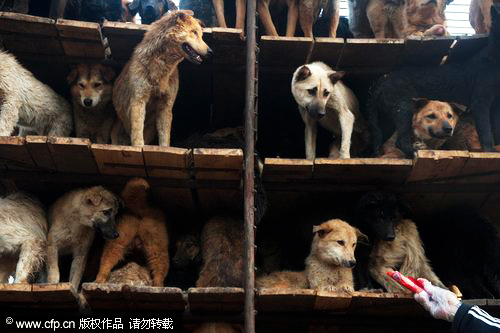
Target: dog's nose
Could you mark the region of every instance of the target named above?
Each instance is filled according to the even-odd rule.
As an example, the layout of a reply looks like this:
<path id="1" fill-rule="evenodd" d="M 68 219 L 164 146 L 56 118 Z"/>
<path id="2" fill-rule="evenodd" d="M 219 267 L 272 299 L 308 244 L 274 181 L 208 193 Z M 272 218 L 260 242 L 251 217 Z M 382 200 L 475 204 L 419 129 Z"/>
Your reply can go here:
<path id="1" fill-rule="evenodd" d="M 356 265 L 356 261 L 355 260 L 351 260 L 347 262 L 347 266 L 348 268 L 352 268 Z"/>
<path id="2" fill-rule="evenodd" d="M 205 57 L 209 57 L 213 55 L 213 50 L 209 47 L 207 47 L 207 51 Z"/>
<path id="3" fill-rule="evenodd" d="M 85 98 L 83 102 L 84 102 L 84 105 L 88 107 L 92 106 L 92 99 L 88 98 Z"/>
<path id="4" fill-rule="evenodd" d="M 453 128 L 447 121 L 443 126 L 442 128 L 443 132 L 448 133 L 446 134 L 450 134 L 453 130 Z"/>

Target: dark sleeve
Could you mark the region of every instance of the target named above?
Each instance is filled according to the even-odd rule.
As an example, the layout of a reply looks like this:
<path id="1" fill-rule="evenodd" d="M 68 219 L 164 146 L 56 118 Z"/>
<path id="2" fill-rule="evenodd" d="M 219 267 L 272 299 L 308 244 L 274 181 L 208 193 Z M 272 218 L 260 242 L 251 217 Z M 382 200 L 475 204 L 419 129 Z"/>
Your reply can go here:
<path id="1" fill-rule="evenodd" d="M 486 312 L 477 306 L 462 304 L 457 311 L 455 315 L 454 320 L 452 326 L 452 331 L 455 333 L 500 333 L 500 319 L 491 316 Z"/>

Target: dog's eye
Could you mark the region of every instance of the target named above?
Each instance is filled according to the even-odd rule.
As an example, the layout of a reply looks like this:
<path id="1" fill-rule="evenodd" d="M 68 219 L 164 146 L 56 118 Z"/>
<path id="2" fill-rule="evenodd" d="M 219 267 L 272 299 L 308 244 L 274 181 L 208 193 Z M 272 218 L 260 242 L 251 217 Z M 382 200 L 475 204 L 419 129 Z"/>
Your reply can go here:
<path id="1" fill-rule="evenodd" d="M 357 243 L 355 243 L 351 246 L 354 248 L 356 247 Z"/>
<path id="2" fill-rule="evenodd" d="M 107 209 L 101 212 L 103 213 L 103 214 L 107 216 L 111 216 L 113 210 L 110 208 L 108 209 Z"/>
<path id="3" fill-rule="evenodd" d="M 102 83 L 98 82 L 97 81 L 94 85 L 95 88 L 98 88 L 102 86 Z"/>
<path id="4" fill-rule="evenodd" d="M 307 90 L 308 92 L 311 96 L 315 96 L 317 91 L 317 90 L 316 86 L 315 88 L 309 89 Z"/>
<path id="5" fill-rule="evenodd" d="M 198 32 L 195 30 L 193 30 L 193 34 L 196 36 L 198 36 Z"/>
<path id="6" fill-rule="evenodd" d="M 327 97 L 329 94 L 330 93 L 326 90 L 324 90 L 323 95 L 325 97 Z"/>
<path id="7" fill-rule="evenodd" d="M 453 115 L 449 113 L 447 116 L 449 120 L 450 119 L 454 116 Z"/>
<path id="8" fill-rule="evenodd" d="M 432 120 L 435 120 L 437 118 L 435 114 L 430 114 L 425 117 Z"/>
<path id="9" fill-rule="evenodd" d="M 346 245 L 345 244 L 345 241 L 341 240 L 338 240 L 337 243 L 342 246 Z"/>
<path id="10" fill-rule="evenodd" d="M 82 83 L 80 83 L 78 84 L 80 88 L 84 89 L 85 87 L 86 86 Z"/>

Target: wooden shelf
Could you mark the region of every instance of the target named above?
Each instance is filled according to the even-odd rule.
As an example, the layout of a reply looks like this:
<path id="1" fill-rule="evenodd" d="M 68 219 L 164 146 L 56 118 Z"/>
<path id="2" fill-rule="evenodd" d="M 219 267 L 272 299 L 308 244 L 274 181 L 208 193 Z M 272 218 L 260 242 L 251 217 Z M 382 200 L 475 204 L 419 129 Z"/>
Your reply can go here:
<path id="1" fill-rule="evenodd" d="M 188 291 L 188 298 L 189 310 L 194 313 L 199 312 L 242 312 L 244 307 L 244 291 L 242 288 L 212 287 L 210 288 L 190 288 Z"/>
<path id="2" fill-rule="evenodd" d="M 61 283 L 57 284 L 0 284 L 0 307 L 19 308 L 31 307 L 36 308 L 78 308 L 78 296 L 76 291 L 70 283 Z"/>

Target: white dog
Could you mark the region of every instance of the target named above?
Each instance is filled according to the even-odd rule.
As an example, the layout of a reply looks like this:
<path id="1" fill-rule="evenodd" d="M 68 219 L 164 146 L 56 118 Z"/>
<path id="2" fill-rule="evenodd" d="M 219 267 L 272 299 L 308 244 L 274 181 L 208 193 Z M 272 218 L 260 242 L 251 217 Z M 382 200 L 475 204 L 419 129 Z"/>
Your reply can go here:
<path id="1" fill-rule="evenodd" d="M 40 202 L 36 199 L 22 192 L 15 192 L 5 197 L 0 199 L 0 283 L 7 283 L 10 275 L 15 272 L 15 283 L 29 283 L 35 273 L 40 271 L 46 259 L 47 225 L 46 213 Z"/>
<path id="2" fill-rule="evenodd" d="M 352 91 L 339 80 L 343 77 L 344 72 L 335 71 L 322 62 L 316 62 L 299 67 L 295 72 L 292 81 L 292 92 L 299 107 L 299 111 L 306 126 L 305 133 L 306 159 L 314 159 L 316 154 L 317 123 L 333 133 L 337 137 L 341 134 L 340 154 L 338 142 L 334 141 L 330 153 L 330 157 L 350 158 L 351 142 L 351 137 L 353 133 L 361 140 L 353 147 L 358 152 L 362 151 L 368 142 L 367 136 L 368 132 L 366 122 L 360 115 L 358 100 Z"/>

